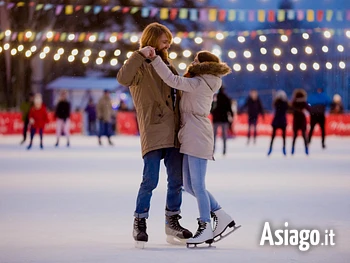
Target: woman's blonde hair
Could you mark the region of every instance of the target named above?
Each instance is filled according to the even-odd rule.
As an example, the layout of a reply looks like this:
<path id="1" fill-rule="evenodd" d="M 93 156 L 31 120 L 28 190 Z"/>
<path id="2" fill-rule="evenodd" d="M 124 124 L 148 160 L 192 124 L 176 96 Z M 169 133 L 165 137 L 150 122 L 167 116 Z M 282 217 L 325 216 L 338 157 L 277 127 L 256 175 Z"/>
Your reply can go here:
<path id="1" fill-rule="evenodd" d="M 169 29 L 165 26 L 155 22 L 150 24 L 149 24 L 144 30 L 140 39 L 140 48 L 142 48 L 146 46 L 149 46 L 157 48 L 157 42 L 160 37 L 164 34 L 166 35 L 170 43 L 172 43 L 172 38 L 173 40 L 172 34 Z"/>

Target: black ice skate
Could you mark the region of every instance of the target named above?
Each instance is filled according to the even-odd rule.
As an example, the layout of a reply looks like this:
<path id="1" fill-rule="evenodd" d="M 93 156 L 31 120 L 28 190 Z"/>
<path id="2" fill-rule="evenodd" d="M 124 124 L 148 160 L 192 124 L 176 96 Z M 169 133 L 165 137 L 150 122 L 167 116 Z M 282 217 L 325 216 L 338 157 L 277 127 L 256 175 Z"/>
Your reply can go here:
<path id="1" fill-rule="evenodd" d="M 236 226 L 235 222 L 231 217 L 231 216 L 226 213 L 223 209 L 220 209 L 214 212 L 211 212 L 211 216 L 213 220 L 213 236 L 214 242 L 217 242 L 221 240 L 231 234 L 236 230 L 241 227 L 241 225 L 237 226 Z M 227 229 L 231 228 L 230 229 L 230 230 Z"/>
<path id="2" fill-rule="evenodd" d="M 165 230 L 167 237 L 166 241 L 170 244 L 177 245 L 182 245 L 186 244 L 187 239 L 192 237 L 192 233 L 188 230 L 182 227 L 179 222 L 179 219 L 181 219 L 181 216 L 177 214 L 178 215 L 166 216 L 165 225 Z"/>
<path id="3" fill-rule="evenodd" d="M 135 241 L 135 247 L 137 248 L 141 248 L 143 249 L 146 242 L 148 242 L 148 235 L 146 231 L 147 227 L 146 226 L 146 218 L 136 218 L 134 219 L 133 232 L 133 237 Z"/>

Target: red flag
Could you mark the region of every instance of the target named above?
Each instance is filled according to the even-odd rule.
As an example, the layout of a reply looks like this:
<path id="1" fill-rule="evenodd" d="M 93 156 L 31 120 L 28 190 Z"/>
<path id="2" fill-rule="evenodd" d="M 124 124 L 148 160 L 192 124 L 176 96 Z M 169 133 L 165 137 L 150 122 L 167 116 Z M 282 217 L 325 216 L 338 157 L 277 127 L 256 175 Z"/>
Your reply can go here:
<path id="1" fill-rule="evenodd" d="M 171 20 L 175 20 L 177 18 L 178 10 L 177 8 L 172 8 L 170 11 L 170 18 Z"/>
<path id="2" fill-rule="evenodd" d="M 322 10 L 318 10 L 317 13 L 317 21 L 320 22 L 323 20 L 324 15 L 324 11 Z"/>
<path id="3" fill-rule="evenodd" d="M 218 20 L 222 22 L 223 21 L 225 21 L 226 15 L 226 10 L 219 10 L 219 13 Z"/>
<path id="4" fill-rule="evenodd" d="M 269 10 L 268 13 L 268 22 L 275 22 L 275 11 L 273 10 Z"/>

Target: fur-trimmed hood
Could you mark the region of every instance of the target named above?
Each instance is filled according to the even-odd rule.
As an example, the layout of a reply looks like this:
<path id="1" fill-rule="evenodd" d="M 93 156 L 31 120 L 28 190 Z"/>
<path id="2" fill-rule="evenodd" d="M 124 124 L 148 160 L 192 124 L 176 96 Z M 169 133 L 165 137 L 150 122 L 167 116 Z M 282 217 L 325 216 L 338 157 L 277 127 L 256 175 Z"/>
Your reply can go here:
<path id="1" fill-rule="evenodd" d="M 187 73 L 192 77 L 200 75 L 208 74 L 220 77 L 224 76 L 228 74 L 232 71 L 229 66 L 225 63 L 221 62 L 222 63 L 212 62 L 204 62 L 193 65 L 190 65 L 187 70 Z"/>

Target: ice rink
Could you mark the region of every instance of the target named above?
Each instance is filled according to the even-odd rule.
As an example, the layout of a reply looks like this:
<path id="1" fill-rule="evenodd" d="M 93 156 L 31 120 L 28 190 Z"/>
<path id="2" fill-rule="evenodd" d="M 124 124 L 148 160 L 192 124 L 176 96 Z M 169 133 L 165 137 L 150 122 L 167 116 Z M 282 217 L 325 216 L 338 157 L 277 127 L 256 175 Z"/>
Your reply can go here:
<path id="1" fill-rule="evenodd" d="M 148 223 L 149 241 L 145 250 L 133 248 L 132 227 L 136 196 L 141 179 L 143 166 L 138 137 L 117 136 L 113 138 L 115 146 L 110 147 L 104 137 L 104 146 L 98 147 L 96 137 L 72 136 L 70 148 L 65 147 L 65 139 L 61 138 L 61 147 L 54 148 L 55 138 L 49 135 L 44 138 L 44 150 L 40 150 L 37 136 L 31 151 L 26 150 L 25 145 L 20 145 L 21 136 L 0 136 L 0 263 L 121 263 L 158 262 L 177 263 L 196 262 L 207 263 L 220 262 L 255 263 L 350 263 L 350 138 L 327 137 L 327 150 L 321 150 L 320 139 L 315 137 L 311 145 L 309 157 L 304 154 L 302 139 L 298 138 L 295 156 L 290 155 L 291 138 L 287 139 L 288 156 L 284 157 L 281 151 L 281 139 L 276 137 L 273 154 L 267 158 L 269 137 L 259 137 L 256 145 L 246 145 L 246 139 L 242 137 L 228 140 L 228 155 L 224 157 L 220 154 L 222 146 L 220 139 L 217 147 L 216 162 L 208 162 L 207 187 L 223 207 L 242 227 L 229 237 L 215 244 L 216 248 L 206 249 L 189 249 L 185 247 L 168 245 L 165 241 L 164 216 L 166 181 L 164 165 L 162 166 L 159 184 L 152 197 L 150 216 Z M 272 227 L 285 229 L 284 222 L 290 223 L 288 229 L 318 229 L 322 234 L 327 229 L 333 229 L 336 235 L 334 246 L 316 246 L 303 253 L 296 246 L 259 246 L 264 222 L 269 222 Z M 195 199 L 184 192 L 181 224 L 195 233 L 197 226 L 196 218 L 199 216 Z"/>

